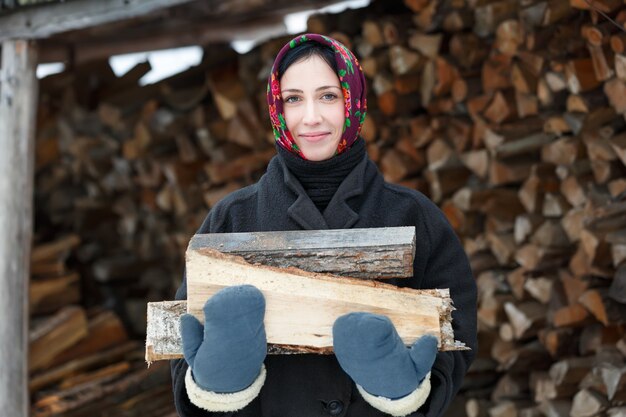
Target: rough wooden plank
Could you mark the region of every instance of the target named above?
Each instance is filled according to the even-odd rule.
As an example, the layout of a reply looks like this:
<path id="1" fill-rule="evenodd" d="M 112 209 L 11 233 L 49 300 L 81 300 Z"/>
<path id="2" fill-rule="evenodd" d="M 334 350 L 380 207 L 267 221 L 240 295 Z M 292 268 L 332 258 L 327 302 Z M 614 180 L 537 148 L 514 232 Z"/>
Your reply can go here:
<path id="1" fill-rule="evenodd" d="M 77 2 L 60 3 L 37 7 L 30 10 L 26 10 L 0 17 L 0 40 L 15 38 L 25 38 L 29 39 L 49 37 L 54 34 L 98 25 L 119 20 L 141 16 L 160 9 L 167 8 L 190 2 L 192 0 L 82 0 Z"/>
<path id="2" fill-rule="evenodd" d="M 37 106 L 37 81 L 35 72 L 37 63 L 36 45 L 28 41 L 18 40 L 2 42 L 2 67 L 0 71 L 0 257 L 0 317 L 0 359 L 4 365 L 0 375 L 0 407 L 5 415 L 20 417 L 28 416 L 28 379 L 26 353 L 28 349 L 28 289 L 32 228 L 35 115 Z"/>
<path id="3" fill-rule="evenodd" d="M 296 267 L 310 272 L 325 273 L 362 278 L 396 278 L 413 276 L 413 259 L 415 255 L 415 227 L 394 227 L 392 228 L 357 229 L 345 229 L 310 231 L 295 231 L 212 234 L 195 235 L 190 241 L 189 250 L 199 250 L 203 248 L 213 248 L 221 252 L 241 256 L 249 262 L 281 267 Z"/>

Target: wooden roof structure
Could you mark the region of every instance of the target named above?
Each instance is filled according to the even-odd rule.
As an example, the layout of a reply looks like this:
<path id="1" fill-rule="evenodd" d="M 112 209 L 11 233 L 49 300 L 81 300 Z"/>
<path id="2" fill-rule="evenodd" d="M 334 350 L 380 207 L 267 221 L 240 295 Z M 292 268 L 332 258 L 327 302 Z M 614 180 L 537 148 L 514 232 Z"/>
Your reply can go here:
<path id="1" fill-rule="evenodd" d="M 61 2 L 57 0 L 33 0 L 20 3 L 38 3 L 10 8 L 0 8 L 0 42 L 10 39 L 38 39 L 39 63 L 69 61 L 78 63 L 93 59 L 104 58 L 118 54 L 172 48 L 191 45 L 204 45 L 216 42 L 227 42 L 240 39 L 249 39 L 266 34 L 277 34 L 285 31 L 283 17 L 290 13 L 323 7 L 337 2 L 337 0 L 300 0 L 296 2 L 284 0 L 69 0 Z M 10 3 L 16 0 L 1 0 Z"/>
<path id="2" fill-rule="evenodd" d="M 200 0 L 0 0 L 0 43 L 2 50 L 0 64 L 0 312 L 0 361 L 4 364 L 0 379 L 0 408 L 6 416 L 27 417 L 29 413 L 28 369 L 28 298 L 33 208 L 35 129 L 38 89 L 36 70 L 38 63 L 62 61 L 70 65 L 108 57 L 118 54 L 231 41 L 285 33 L 283 19 L 286 14 L 335 4 L 337 0 Z"/>

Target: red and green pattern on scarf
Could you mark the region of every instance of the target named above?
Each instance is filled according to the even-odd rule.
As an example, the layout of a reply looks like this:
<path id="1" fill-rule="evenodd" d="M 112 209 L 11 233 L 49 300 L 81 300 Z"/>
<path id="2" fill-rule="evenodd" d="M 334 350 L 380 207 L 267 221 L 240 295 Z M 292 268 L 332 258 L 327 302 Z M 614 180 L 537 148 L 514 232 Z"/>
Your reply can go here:
<path id="1" fill-rule="evenodd" d="M 345 119 L 342 136 L 335 154 L 340 154 L 351 147 L 358 138 L 366 115 L 367 107 L 365 78 L 361 67 L 357 59 L 349 49 L 336 40 L 326 36 L 317 34 L 304 34 L 293 39 L 282 48 L 275 59 L 268 82 L 267 91 L 267 99 L 269 107 L 270 118 L 275 138 L 278 144 L 284 148 L 306 159 L 297 145 L 287 127 L 284 115 L 283 104 L 278 76 L 278 68 L 285 54 L 291 49 L 304 42 L 317 42 L 331 47 L 334 52 L 338 70 L 337 74 L 343 91 L 345 111 Z"/>

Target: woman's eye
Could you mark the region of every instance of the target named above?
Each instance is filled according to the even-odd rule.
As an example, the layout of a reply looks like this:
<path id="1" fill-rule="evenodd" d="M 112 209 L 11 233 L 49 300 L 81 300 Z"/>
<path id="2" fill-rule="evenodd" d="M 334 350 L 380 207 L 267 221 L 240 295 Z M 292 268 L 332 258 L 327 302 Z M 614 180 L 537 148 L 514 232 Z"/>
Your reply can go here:
<path id="1" fill-rule="evenodd" d="M 322 97 L 324 100 L 331 101 L 337 98 L 337 95 L 332 93 L 326 93 L 328 94 L 324 94 Z"/>
<path id="2" fill-rule="evenodd" d="M 299 97 L 295 96 L 290 96 L 284 99 L 285 104 L 286 103 L 294 103 L 298 101 L 299 99 Z"/>

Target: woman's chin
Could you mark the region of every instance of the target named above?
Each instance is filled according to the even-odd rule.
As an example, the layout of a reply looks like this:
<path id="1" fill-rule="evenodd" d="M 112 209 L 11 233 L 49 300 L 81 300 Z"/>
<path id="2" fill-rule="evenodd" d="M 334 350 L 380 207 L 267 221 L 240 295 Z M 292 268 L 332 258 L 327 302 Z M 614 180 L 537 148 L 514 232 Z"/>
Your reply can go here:
<path id="1" fill-rule="evenodd" d="M 338 140 L 336 141 L 326 141 L 314 143 L 308 143 L 305 141 L 300 141 L 300 143 L 297 143 L 303 155 L 307 160 L 314 161 L 321 161 L 329 159 L 335 155 L 337 148 L 338 144 Z"/>
<path id="2" fill-rule="evenodd" d="M 321 161 L 329 159 L 335 154 L 335 149 L 302 149 L 302 153 L 307 160 L 314 161 Z"/>

